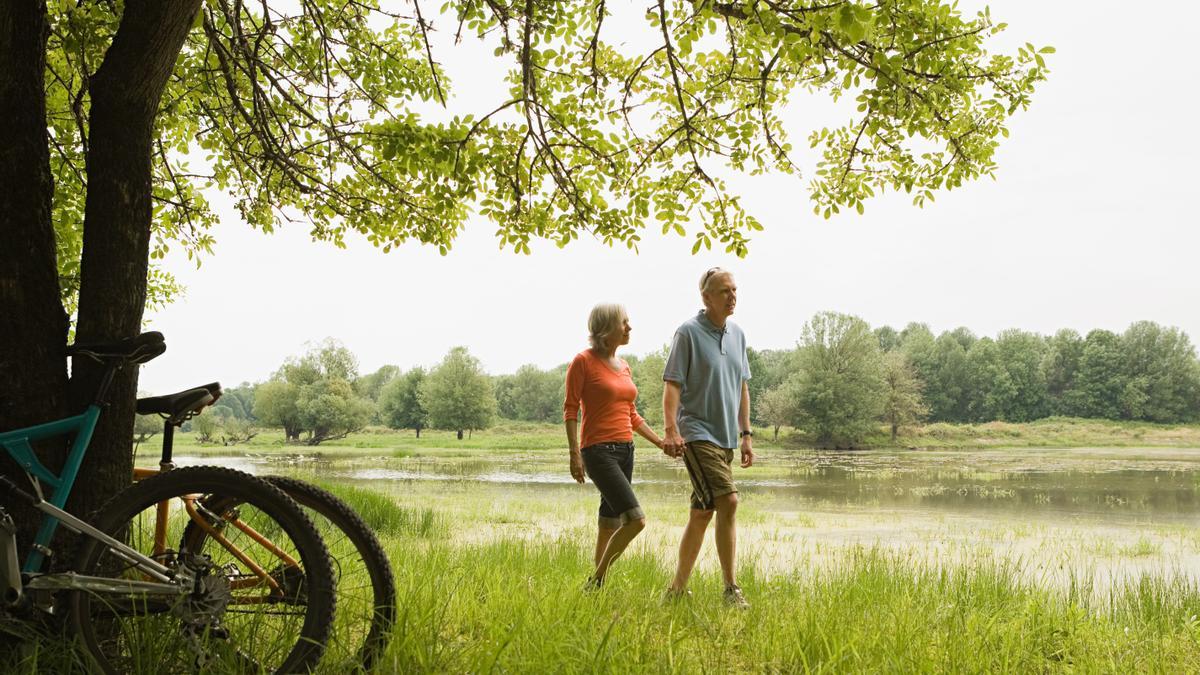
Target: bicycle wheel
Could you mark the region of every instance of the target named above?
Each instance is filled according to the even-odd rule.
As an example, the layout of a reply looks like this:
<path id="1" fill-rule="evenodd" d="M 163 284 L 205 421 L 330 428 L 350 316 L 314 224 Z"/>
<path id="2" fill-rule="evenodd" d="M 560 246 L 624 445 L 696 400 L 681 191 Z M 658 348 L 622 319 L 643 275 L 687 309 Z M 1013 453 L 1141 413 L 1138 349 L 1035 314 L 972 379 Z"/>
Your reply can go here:
<path id="1" fill-rule="evenodd" d="M 280 490 L 247 474 L 219 467 L 189 467 L 174 470 L 136 483 L 110 500 L 92 521 L 96 527 L 167 566 L 176 582 L 189 585 L 190 592 L 174 596 L 117 595 L 111 592 L 73 591 L 70 597 L 71 623 L 99 670 L 110 673 L 155 672 L 296 672 L 316 667 L 332 626 L 335 600 L 331 562 L 326 547 L 303 511 Z M 145 579 L 144 574 L 120 558 L 110 547 L 88 537 L 80 550 L 75 570 L 81 574 L 123 579 Z M 218 513 L 204 507 L 205 503 L 236 500 L 237 508 Z M 212 535 L 188 542 L 183 536 L 189 527 L 201 529 L 200 521 Z M 179 549 L 163 548 L 162 543 L 179 542 Z"/>
<path id="2" fill-rule="evenodd" d="M 329 492 L 304 481 L 287 477 L 269 476 L 263 478 L 282 490 L 306 510 L 329 550 L 333 561 L 337 607 L 333 627 L 321 665 L 321 671 L 341 673 L 356 670 L 369 670 L 386 647 L 396 615 L 396 590 L 390 563 L 378 539 L 366 523 L 344 502 Z M 222 501 L 209 504 L 213 511 L 222 512 L 236 506 L 233 499 L 222 496 Z M 207 535 L 198 527 L 191 526 L 184 541 L 198 541 Z"/>

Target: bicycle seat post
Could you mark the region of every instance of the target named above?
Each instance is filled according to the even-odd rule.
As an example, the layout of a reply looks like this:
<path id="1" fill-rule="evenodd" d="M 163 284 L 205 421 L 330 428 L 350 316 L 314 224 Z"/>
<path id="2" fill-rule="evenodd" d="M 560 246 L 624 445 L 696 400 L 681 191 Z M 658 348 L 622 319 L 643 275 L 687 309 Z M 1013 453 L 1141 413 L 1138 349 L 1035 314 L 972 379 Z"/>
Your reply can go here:
<path id="1" fill-rule="evenodd" d="M 173 437 L 176 424 L 172 419 L 166 419 L 164 423 L 163 440 L 159 467 L 161 472 L 169 471 L 174 468 L 172 453 L 173 453 Z"/>

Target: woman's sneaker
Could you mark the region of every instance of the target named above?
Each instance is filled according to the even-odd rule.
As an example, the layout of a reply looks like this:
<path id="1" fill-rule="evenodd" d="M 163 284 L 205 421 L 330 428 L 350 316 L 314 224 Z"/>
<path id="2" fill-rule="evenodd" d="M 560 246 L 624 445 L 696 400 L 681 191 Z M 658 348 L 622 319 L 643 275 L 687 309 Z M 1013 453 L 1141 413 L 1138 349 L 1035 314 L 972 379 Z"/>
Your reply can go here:
<path id="1" fill-rule="evenodd" d="M 750 604 L 745 598 L 740 587 L 735 584 L 726 587 L 723 595 L 726 605 L 740 609 L 750 609 Z"/>

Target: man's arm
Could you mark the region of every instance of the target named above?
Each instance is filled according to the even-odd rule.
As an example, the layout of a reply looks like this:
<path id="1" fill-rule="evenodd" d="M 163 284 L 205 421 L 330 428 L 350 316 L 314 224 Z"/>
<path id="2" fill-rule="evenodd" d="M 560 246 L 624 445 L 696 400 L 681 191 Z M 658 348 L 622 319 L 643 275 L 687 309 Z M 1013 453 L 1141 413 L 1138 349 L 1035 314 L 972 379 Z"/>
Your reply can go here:
<path id="1" fill-rule="evenodd" d="M 738 415 L 740 432 L 751 432 L 750 411 L 750 400 L 748 383 L 743 381 Z M 752 436 L 748 434 L 743 434 L 740 441 L 741 457 L 741 466 L 746 469 L 754 463 L 754 453 L 752 447 Z"/>
<path id="2" fill-rule="evenodd" d="M 677 426 L 677 416 L 681 390 L 680 383 L 670 380 L 664 380 L 663 400 L 664 422 L 665 427 L 663 440 L 664 446 L 664 452 L 674 457 L 681 456 L 684 443 Z"/>

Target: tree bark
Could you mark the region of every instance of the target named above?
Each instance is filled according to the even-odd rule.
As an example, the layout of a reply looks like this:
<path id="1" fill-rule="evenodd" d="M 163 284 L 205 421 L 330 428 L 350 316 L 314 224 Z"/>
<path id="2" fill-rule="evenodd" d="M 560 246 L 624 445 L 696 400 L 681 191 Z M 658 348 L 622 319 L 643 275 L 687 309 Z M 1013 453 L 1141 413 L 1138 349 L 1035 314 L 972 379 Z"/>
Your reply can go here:
<path id="1" fill-rule="evenodd" d="M 44 86 L 45 59 L 48 30 L 45 0 L 3 0 L 0 4 L 0 385 L 6 389 L 0 397 L 0 431 L 20 428 L 62 417 L 66 414 L 67 369 L 63 351 L 67 340 L 68 318 L 61 303 L 52 217 L 53 178 L 50 169 Z M 7 499 L 5 506 L 16 520 L 22 553 L 30 543 L 40 517 L 26 506 Z M 41 460 L 57 471 L 65 454 L 66 443 L 60 438 L 37 447 Z M 25 476 L 7 454 L 0 451 L 0 472 L 22 483 Z"/>
<path id="2" fill-rule="evenodd" d="M 151 216 L 151 156 L 154 122 L 162 95 L 201 0 L 126 0 L 120 25 L 97 73 L 91 78 L 90 137 L 86 165 L 89 184 L 86 199 L 77 339 L 81 341 L 113 340 L 137 335 L 140 331 L 146 295 Z M 107 406 L 95 434 L 81 472 L 87 477 L 73 493 L 69 510 L 88 515 L 112 494 L 130 483 L 132 474 L 131 439 L 138 372 L 134 366 L 115 377 Z M 75 359 L 70 391 L 72 407 L 81 408 L 93 400 L 103 369 L 83 357 Z"/>

